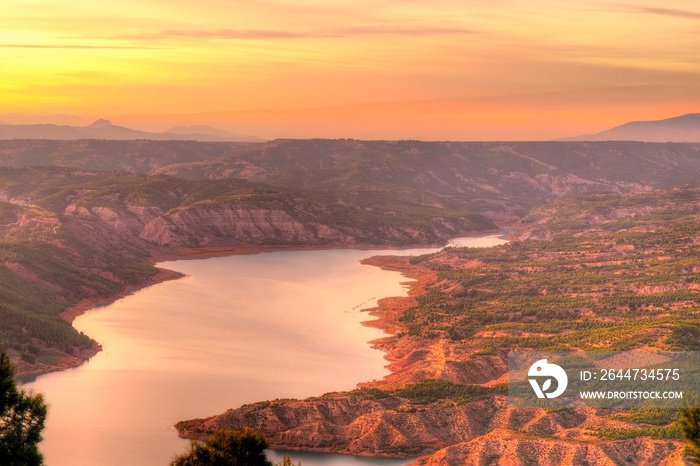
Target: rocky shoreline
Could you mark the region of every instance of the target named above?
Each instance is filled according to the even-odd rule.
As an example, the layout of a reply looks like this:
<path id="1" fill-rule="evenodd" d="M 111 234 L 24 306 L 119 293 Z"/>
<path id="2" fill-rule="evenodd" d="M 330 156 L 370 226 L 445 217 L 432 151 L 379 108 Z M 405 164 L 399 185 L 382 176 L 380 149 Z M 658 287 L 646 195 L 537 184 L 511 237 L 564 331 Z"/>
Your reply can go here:
<path id="1" fill-rule="evenodd" d="M 362 324 L 383 330 L 387 335 L 370 343 L 373 347 L 384 351 L 391 371 L 384 379 L 360 383 L 357 390 L 327 394 L 302 400 L 274 400 L 245 405 L 216 416 L 179 422 L 176 427 L 182 438 L 202 439 L 220 428 L 239 428 L 250 426 L 266 433 L 273 449 L 330 452 L 372 457 L 419 458 L 414 464 L 481 464 L 490 457 L 499 458 L 498 464 L 526 464 L 526 459 L 546 455 L 555 459 L 552 464 L 563 465 L 588 464 L 667 465 L 682 464 L 682 441 L 650 437 L 602 441 L 594 432 L 609 429 L 634 429 L 638 425 L 620 420 L 611 420 L 607 414 L 591 408 L 562 411 L 509 408 L 499 387 L 507 380 L 506 354 L 462 347 L 447 339 L 413 334 L 400 318 L 430 289 L 452 290 L 456 284 L 439 278 L 435 268 L 414 264 L 409 257 L 375 256 L 364 260 L 365 264 L 399 272 L 411 281 L 408 296 L 381 298 L 376 307 L 366 310 L 373 319 Z M 405 387 L 437 379 L 454 384 L 472 384 L 495 390 L 489 394 L 465 400 L 445 398 L 417 402 L 406 395 Z M 248 248 L 218 248 L 162 251 L 152 256 L 153 264 L 159 261 L 280 250 L 278 246 Z M 484 264 L 474 259 L 466 260 L 448 249 L 440 254 L 440 263 L 479 270 Z M 69 319 L 103 302 L 85 300 L 63 316 Z M 178 277 L 173 271 L 161 270 L 145 286 Z M 136 286 L 115 299 L 141 288 Z M 313 246 L 304 249 L 319 249 Z"/>
<path id="2" fill-rule="evenodd" d="M 580 464 L 666 466 L 683 464 L 683 443 L 678 439 L 648 436 L 600 438 L 600 432 L 630 432 L 640 428 L 638 424 L 611 415 L 610 411 L 583 407 L 569 410 L 553 410 L 509 407 L 503 390 L 507 377 L 507 353 L 462 345 L 449 339 L 413 334 L 399 318 L 418 303 L 417 299 L 434 287 L 444 290 L 454 289 L 455 283 L 441 281 L 433 268 L 412 264 L 410 258 L 374 256 L 362 262 L 400 272 L 412 280 L 408 296 L 382 298 L 376 308 L 368 310 L 374 319 L 363 324 L 384 330 L 388 335 L 371 343 L 374 347 L 385 351 L 391 373 L 383 379 L 359 384 L 357 390 L 333 393 L 301 400 L 271 400 L 242 406 L 211 417 L 179 422 L 176 427 L 182 438 L 202 439 L 221 428 L 240 428 L 250 426 L 265 433 L 273 449 L 325 452 L 377 457 L 416 458 L 413 465 L 464 464 L 532 464 L 533 458 L 551 458 L 551 465 L 572 466 Z M 431 391 L 436 386 L 454 388 L 465 385 L 482 389 L 484 394 L 460 398 L 446 393 L 424 399 L 412 397 L 411 389 Z M 439 254 L 441 262 L 477 270 L 484 265 L 477 260 L 464 261 L 459 255 L 447 250 Z"/>

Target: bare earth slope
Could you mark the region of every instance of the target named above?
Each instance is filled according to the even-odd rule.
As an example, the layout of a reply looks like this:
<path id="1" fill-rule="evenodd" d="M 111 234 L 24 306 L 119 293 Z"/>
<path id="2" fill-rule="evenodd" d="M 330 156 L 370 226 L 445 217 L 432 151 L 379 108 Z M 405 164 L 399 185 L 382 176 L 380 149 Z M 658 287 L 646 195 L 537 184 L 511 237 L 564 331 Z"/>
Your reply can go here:
<path id="1" fill-rule="evenodd" d="M 107 141 L 93 140 L 71 141 L 0 141 L 0 166 L 18 167 L 48 165 L 79 168 L 89 171 L 125 171 L 142 174 L 166 174 L 197 180 L 245 180 L 286 189 L 341 193 L 348 202 L 378 206 L 388 202 L 395 205 L 405 203 L 455 209 L 485 215 L 497 222 L 515 221 L 530 210 L 563 194 L 596 190 L 621 192 L 696 183 L 700 176 L 700 144 L 664 144 L 629 142 L 455 142 L 324 140 L 278 140 L 259 144 L 180 141 Z"/>
<path id="2" fill-rule="evenodd" d="M 96 172 L 56 167 L 0 168 L 0 323 L 0 350 L 8 352 L 22 375 L 44 372 L 78 364 L 99 349 L 87 336 L 78 334 L 62 316 L 75 316 L 73 310 L 113 299 L 138 288 L 172 276 L 151 266 L 156 257 L 177 256 L 184 249 L 221 249 L 261 247 L 317 247 L 363 245 L 439 244 L 459 234 L 497 229 L 492 221 L 478 214 L 469 214 L 453 209 L 405 203 L 376 206 L 347 199 L 337 194 L 294 190 L 240 180 L 185 180 L 162 175 Z"/>
<path id="3" fill-rule="evenodd" d="M 509 409 L 504 397 L 507 352 L 514 347 L 545 350 L 650 348 L 688 350 L 700 350 L 700 283 L 698 279 L 700 192 L 697 188 L 680 188 L 627 195 L 596 193 L 566 197 L 533 212 L 523 222 L 525 240 L 490 249 L 452 249 L 419 258 L 377 258 L 375 264 L 401 270 L 419 279 L 410 297 L 385 300 L 375 314 L 381 316 L 378 325 L 394 333 L 375 344 L 387 351 L 393 373 L 383 380 L 366 383 L 353 392 L 328 394 L 305 400 L 275 400 L 241 407 L 211 418 L 180 422 L 177 426 L 182 436 L 200 438 L 219 428 L 250 425 L 267 433 L 274 447 L 381 456 L 422 456 L 417 464 L 513 465 L 526 464 L 576 465 L 588 464 L 633 465 L 683 464 L 683 448 L 674 412 L 653 409 L 624 411 L 584 408 L 571 410 Z"/>

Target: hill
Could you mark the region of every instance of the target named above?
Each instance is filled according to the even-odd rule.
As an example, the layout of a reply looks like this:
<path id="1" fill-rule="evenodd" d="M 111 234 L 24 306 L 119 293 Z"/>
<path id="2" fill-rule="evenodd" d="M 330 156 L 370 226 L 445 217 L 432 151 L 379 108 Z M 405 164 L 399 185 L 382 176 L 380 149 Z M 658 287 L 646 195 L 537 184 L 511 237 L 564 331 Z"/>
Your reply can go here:
<path id="1" fill-rule="evenodd" d="M 258 142 L 262 140 L 253 136 L 241 136 L 226 132 L 215 131 L 211 128 L 198 127 L 192 128 L 176 128 L 167 132 L 158 133 L 141 131 L 114 125 L 108 120 L 100 119 L 89 125 L 85 126 L 76 126 L 49 124 L 0 124 L 0 140 L 27 139 L 72 140 L 89 139 L 120 140 L 136 140 L 141 139 L 161 141 L 176 140 L 219 141 Z"/>
<path id="2" fill-rule="evenodd" d="M 179 141 L 0 141 L 0 166 L 22 167 L 36 165 L 52 165 L 80 168 L 92 171 L 125 171 L 143 174 L 163 174 L 194 180 L 242 179 L 285 188 L 322 192 L 338 192 L 358 203 L 383 202 L 387 200 L 480 213 L 499 223 L 517 220 L 533 208 L 567 193 L 600 190 L 621 192 L 696 183 L 700 176 L 700 144 L 617 142 L 557 142 L 477 143 L 400 141 L 314 140 L 279 140 L 256 144 Z"/>
<path id="3" fill-rule="evenodd" d="M 281 140 L 258 144 L 184 141 L 17 140 L 0 142 L 0 349 L 8 352 L 24 376 L 77 365 L 100 348 L 88 336 L 77 333 L 67 321 L 79 311 L 175 275 L 152 267 L 158 258 L 230 252 L 234 248 L 362 246 L 443 243 L 447 238 L 507 227 L 519 232 L 521 240 L 489 250 L 450 250 L 414 259 L 379 258 L 372 263 L 410 273 L 420 279 L 408 299 L 384 299 L 378 326 L 399 332 L 377 344 L 389 352 L 393 374 L 380 382 L 356 391 L 294 401 L 261 402 L 204 420 L 192 420 L 178 425 L 184 435 L 199 436 L 219 426 L 248 423 L 266 431 L 275 446 L 394 456 L 431 455 L 427 464 L 464 463 L 485 453 L 530 461 L 532 451 L 554 451 L 563 458 L 582 458 L 596 464 L 655 464 L 680 458 L 682 451 L 671 416 L 645 412 L 620 417 L 587 409 L 571 412 L 506 410 L 501 386 L 506 351 L 511 347 L 549 349 L 605 347 L 621 349 L 642 345 L 698 351 L 697 226 L 699 219 L 700 144 L 621 142 L 466 143 L 447 142 L 324 140 Z"/>
<path id="4" fill-rule="evenodd" d="M 55 166 L 77 168 L 93 171 L 114 171 L 147 174 L 153 173 L 164 166 L 175 167 L 179 165 L 205 161 L 211 161 L 234 154 L 237 150 L 252 144 L 244 142 L 210 142 L 175 140 L 171 141 L 153 141 L 149 140 L 123 141 L 92 139 L 72 140 L 0 140 L 0 166 L 19 168 L 33 166 Z"/>
<path id="5" fill-rule="evenodd" d="M 450 209 L 408 203 L 372 203 L 373 198 L 353 199 L 342 194 L 287 189 L 241 180 L 186 180 L 168 176 L 85 171 L 59 167 L 34 167 L 30 168 L 0 168 L 0 323 L 0 351 L 8 351 L 22 374 L 36 373 L 79 363 L 97 347 L 88 337 L 79 334 L 60 316 L 73 306 L 103 302 L 164 277 L 152 264 L 157 256 L 184 254 L 183 248 L 215 248 L 291 246 L 403 245 L 444 243 L 447 239 L 468 232 L 495 230 L 497 226 L 484 216 Z"/>
<path id="6" fill-rule="evenodd" d="M 0 349 L 12 348 L 14 361 L 22 360 L 21 372 L 39 372 L 62 366 L 56 360 L 90 349 L 90 339 L 72 340 L 77 337 L 71 326 L 60 322 L 60 313 L 79 303 L 105 299 L 160 278 L 150 264 L 163 255 L 173 257 L 196 248 L 274 247 L 437 244 L 455 236 L 496 230 L 524 218 L 531 211 L 565 195 L 597 191 L 625 193 L 670 187 L 678 184 L 697 185 L 700 178 L 700 144 L 666 144 L 613 142 L 471 143 L 400 141 L 311 140 L 281 140 L 258 144 L 184 141 L 14 140 L 0 141 L 0 145 L 0 201 L 4 201 L 0 251 L 8 258 L 0 266 L 10 285 L 3 305 L 3 322 L 14 322 L 0 338 Z M 41 320 L 55 325 L 56 338 L 42 331 Z M 22 293 L 14 297 L 18 289 L 32 290 L 30 302 Z M 49 267 L 42 258 L 51 258 Z"/>
<path id="7" fill-rule="evenodd" d="M 264 142 L 263 140 L 255 136 L 249 135 L 241 135 L 233 133 L 229 131 L 211 127 L 206 125 L 194 125 L 186 126 L 181 125 L 168 129 L 165 133 L 170 134 L 174 134 L 186 136 L 186 138 L 201 141 L 206 141 L 213 138 L 212 136 L 224 141 Z"/>
<path id="8" fill-rule="evenodd" d="M 509 351 L 514 349 L 543 351 L 656 349 L 696 351 L 700 349 L 700 327 L 697 225 L 700 220 L 700 188 L 676 188 L 668 190 L 629 194 L 589 193 L 566 196 L 534 211 L 524 220 L 524 239 L 493 248 L 449 248 L 437 253 L 418 257 L 372 258 L 370 262 L 418 277 L 408 298 L 385 299 L 375 313 L 381 319 L 374 324 L 394 334 L 374 344 L 387 351 L 392 373 L 383 380 L 363 384 L 360 389 L 298 400 L 275 400 L 246 405 L 209 418 L 184 421 L 176 425 L 182 436 L 200 438 L 221 427 L 238 428 L 247 425 L 265 432 L 273 448 L 332 451 L 350 454 L 408 457 L 427 454 L 413 464 L 536 464 L 545 453 L 549 464 L 572 466 L 581 464 L 638 465 L 682 464 L 683 448 L 674 411 L 654 409 L 614 410 L 583 407 L 559 410 L 508 407 L 505 398 Z"/>
<path id="9" fill-rule="evenodd" d="M 630 122 L 599 133 L 560 139 L 564 141 L 610 141 L 614 140 L 623 141 L 668 142 L 700 142 L 700 113 L 695 113 L 661 120 Z"/>

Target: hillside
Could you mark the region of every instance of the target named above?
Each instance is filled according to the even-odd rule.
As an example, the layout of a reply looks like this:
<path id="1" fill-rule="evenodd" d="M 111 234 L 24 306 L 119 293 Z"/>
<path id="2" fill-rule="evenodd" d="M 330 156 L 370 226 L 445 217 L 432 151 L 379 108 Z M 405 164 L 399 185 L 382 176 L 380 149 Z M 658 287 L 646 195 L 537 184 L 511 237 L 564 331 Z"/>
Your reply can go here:
<path id="1" fill-rule="evenodd" d="M 79 168 L 91 171 L 121 171 L 144 174 L 148 174 L 164 166 L 176 166 L 180 164 L 213 160 L 233 154 L 237 150 L 251 143 L 241 143 L 181 141 L 123 141 L 86 139 L 65 141 L 61 140 L 21 140 L 0 140 L 0 166 L 19 168 L 33 166 L 57 166 Z"/>
<path id="2" fill-rule="evenodd" d="M 402 197 L 430 196 L 442 205 L 477 211 L 501 220 L 518 218 L 531 209 L 566 193 L 599 190 L 623 192 L 654 187 L 667 187 L 679 184 L 695 184 L 700 174 L 700 145 L 686 144 L 526 142 L 522 143 L 470 143 L 403 141 L 309 140 L 305 141 L 280 140 L 244 148 L 231 155 L 220 159 L 160 168 L 157 172 L 198 179 L 242 178 L 287 187 L 352 191 L 383 191 L 387 194 L 395 193 Z"/>
<path id="3" fill-rule="evenodd" d="M 352 392 L 328 394 L 305 400 L 276 400 L 244 406 L 210 418 L 182 422 L 177 426 L 183 436 L 199 438 L 218 428 L 251 425 L 266 432 L 274 447 L 404 457 L 427 454 L 415 464 L 531 464 L 546 454 L 553 465 L 599 464 L 636 465 L 680 464 L 683 453 L 674 412 L 650 409 L 623 411 L 578 408 L 574 410 L 509 409 L 502 393 L 509 349 L 553 350 L 650 348 L 700 351 L 700 289 L 697 263 L 699 258 L 700 188 L 677 188 L 669 190 L 629 194 L 595 193 L 567 196 L 532 212 L 523 220 L 523 240 L 489 249 L 452 249 L 416 258 L 373 258 L 376 265 L 403 271 L 419 279 L 408 298 L 385 299 L 376 313 L 380 318 L 376 325 L 394 334 L 375 343 L 388 352 L 392 374 Z"/>
<path id="4" fill-rule="evenodd" d="M 213 246 L 238 246 L 268 244 L 307 245 L 332 244 L 431 244 L 444 241 L 458 232 L 496 230 L 496 225 L 485 217 L 451 209 L 404 202 L 379 202 L 342 193 L 287 189 L 243 180 L 188 180 L 162 175 L 143 175 L 124 173 L 89 172 L 50 167 L 36 167 L 24 169 L 0 169 L 0 197 L 11 203 L 36 206 L 83 230 L 104 230 L 103 234 L 125 244 L 190 247 Z"/>
<path id="5" fill-rule="evenodd" d="M 633 141 L 656 142 L 700 142 L 700 113 L 694 113 L 661 120 L 643 121 L 630 122 L 599 133 L 560 139 L 564 141 Z"/>
<path id="6" fill-rule="evenodd" d="M 217 141 L 258 142 L 262 140 L 254 136 L 241 136 L 228 132 L 204 126 L 186 127 L 177 127 L 165 132 L 150 132 L 137 130 L 112 124 L 109 120 L 100 119 L 89 125 L 85 126 L 77 126 L 50 124 L 6 124 L 0 123 L 0 140 L 14 140 L 18 139 L 33 140 L 83 140 L 87 139 L 106 140 L 143 140 L 166 141 L 172 140 Z"/>
<path id="7" fill-rule="evenodd" d="M 21 372 L 41 372 L 56 367 L 56 358 L 82 351 L 91 344 L 85 337 L 78 341 L 72 328 L 59 320 L 58 314 L 80 302 L 103 301 L 163 276 L 150 266 L 157 257 L 191 253 L 193 249 L 215 249 L 219 252 L 236 247 L 309 247 L 438 244 L 453 236 L 495 230 L 525 217 L 531 210 L 567 194 L 602 190 L 620 193 L 651 190 L 679 183 L 693 185 L 700 181 L 700 146 L 693 144 L 602 143 L 436 143 L 339 140 L 281 141 L 258 144 L 179 141 L 0 141 L 0 178 L 0 200 L 4 201 L 0 231 L 4 242 L 0 251 L 12 251 L 4 266 L 12 290 L 32 289 L 32 300 L 8 297 L 5 301 L 7 326 L 0 348 L 12 348 L 15 362 L 22 356 Z M 39 307 L 58 329 L 56 339 L 34 330 Z M 42 256 L 55 258 L 51 271 L 43 270 Z M 68 346 L 56 344 L 64 338 L 71 339 Z"/>
<path id="8" fill-rule="evenodd" d="M 340 194 L 286 189 L 241 180 L 203 181 L 179 179 L 163 175 L 93 172 L 56 167 L 0 168 L 0 253 L 4 259 L 0 264 L 0 274 L 4 277 L 0 286 L 0 350 L 8 350 L 23 374 L 41 372 L 63 366 L 69 359 L 74 365 L 82 361 L 72 355 L 86 355 L 95 350 L 94 343 L 76 332 L 61 316 L 67 309 L 84 301 L 101 302 L 162 278 L 151 265 L 153 258 L 184 248 L 226 248 L 282 245 L 298 247 L 319 246 L 437 244 L 462 233 L 497 229 L 492 221 L 478 214 L 407 203 L 359 203 Z"/>
<path id="9" fill-rule="evenodd" d="M 280 140 L 257 144 L 235 143 L 199 143 L 191 141 L 91 141 L 0 141 L 0 166 L 20 167 L 38 165 L 53 165 L 81 168 L 91 171 L 126 171 L 143 174 L 165 174 L 195 180 L 213 180 L 240 179 L 290 189 L 338 193 L 358 203 L 370 204 L 389 200 L 393 203 L 408 203 L 480 213 L 499 223 L 517 220 L 533 208 L 568 193 L 602 190 L 622 192 L 697 183 L 700 178 L 700 144 L 661 144 L 626 142 L 573 143 L 569 142 L 477 143 L 401 141 L 317 140 Z"/>

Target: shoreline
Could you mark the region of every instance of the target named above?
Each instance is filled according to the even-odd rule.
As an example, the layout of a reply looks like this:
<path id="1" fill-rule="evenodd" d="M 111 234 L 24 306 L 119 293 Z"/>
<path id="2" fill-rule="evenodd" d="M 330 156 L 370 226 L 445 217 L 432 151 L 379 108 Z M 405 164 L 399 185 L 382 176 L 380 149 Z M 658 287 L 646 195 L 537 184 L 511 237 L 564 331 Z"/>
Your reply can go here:
<path id="1" fill-rule="evenodd" d="M 286 245 L 215 246 L 200 248 L 187 248 L 157 249 L 152 251 L 147 263 L 157 268 L 158 272 L 141 283 L 126 286 L 120 291 L 112 296 L 101 298 L 90 298 L 83 300 L 61 312 L 60 316 L 71 324 L 77 317 L 94 308 L 110 305 L 116 301 L 149 287 L 167 281 L 182 278 L 184 274 L 156 266 L 160 262 L 180 260 L 189 260 L 271 252 L 324 250 L 333 249 L 351 249 L 369 251 L 391 249 L 399 250 L 419 248 L 443 247 L 447 244 L 418 244 L 400 245 L 352 244 L 336 244 Z M 31 379 L 46 374 L 63 371 L 80 366 L 101 351 L 103 347 L 95 340 L 92 347 L 81 351 L 75 355 L 61 355 L 56 362 L 43 365 L 38 367 L 19 361 L 15 363 L 15 374 L 18 379 Z M 473 237 L 493 235 L 503 231 L 501 230 L 470 232 L 461 233 L 459 237 Z M 386 359 L 389 360 L 384 340 L 392 335 L 368 342 L 371 346 L 387 353 Z M 389 297 L 378 300 L 378 307 L 365 309 L 371 315 L 376 311 L 378 316 L 383 313 L 380 302 L 389 299 L 402 299 L 406 297 Z M 361 323 L 372 327 L 371 322 L 380 321 L 382 317 Z M 375 265 L 367 261 L 374 256 L 361 261 L 370 265 Z M 388 270 L 403 271 L 387 267 Z"/>
<path id="2" fill-rule="evenodd" d="M 116 301 L 148 287 L 167 281 L 182 278 L 184 275 L 178 272 L 166 269 L 158 268 L 158 272 L 144 282 L 137 285 L 128 285 L 120 292 L 112 296 L 104 298 L 89 298 L 81 301 L 75 305 L 70 307 L 61 313 L 60 316 L 69 322 L 73 322 L 77 317 L 94 308 L 101 307 L 114 303 Z"/>
<path id="3" fill-rule="evenodd" d="M 406 296 L 396 296 L 381 298 L 377 301 L 377 307 L 362 309 L 375 319 L 361 322 L 363 326 L 377 329 L 385 332 L 386 336 L 368 342 L 372 348 L 377 349 L 385 353 L 384 359 L 390 363 L 385 367 L 391 372 L 379 380 L 358 383 L 356 387 L 379 387 L 390 388 L 405 382 L 402 377 L 403 368 L 400 363 L 401 358 L 397 346 L 401 333 L 407 330 L 406 326 L 398 320 L 406 310 L 416 304 L 415 298 L 424 294 L 426 285 L 437 278 L 437 272 L 412 265 L 409 261 L 410 256 L 372 256 L 361 261 L 362 264 L 369 265 L 385 270 L 398 272 L 404 277 L 412 281 L 401 283 L 409 286 Z"/>
<path id="4" fill-rule="evenodd" d="M 157 252 L 151 257 L 154 264 L 160 262 L 167 261 L 197 259 L 203 259 L 236 255 L 244 255 L 273 252 L 296 251 L 335 250 L 336 249 L 348 249 L 364 251 L 385 250 L 387 249 L 402 250 L 422 248 L 444 247 L 444 244 L 429 243 L 431 244 L 414 244 L 398 246 L 394 245 L 384 245 L 348 244 L 337 244 L 299 245 L 259 245 L 251 246 L 221 247 L 191 248 L 175 248 L 170 251 Z M 481 236 L 486 236 L 494 233 L 486 233 Z"/>
<path id="5" fill-rule="evenodd" d="M 61 312 L 60 316 L 65 320 L 71 323 L 79 316 L 90 310 L 111 304 L 118 300 L 133 294 L 141 290 L 166 281 L 173 280 L 183 277 L 181 273 L 166 269 L 158 268 L 158 272 L 143 282 L 135 285 L 128 285 L 118 293 L 109 297 L 85 299 Z M 36 367 L 29 367 L 30 365 L 21 360 L 14 363 L 16 378 L 22 381 L 28 381 L 45 374 L 62 371 L 78 367 L 100 352 L 104 348 L 94 339 L 91 347 L 80 351 L 75 355 L 63 355 L 59 357 L 57 362 Z"/>
<path id="6" fill-rule="evenodd" d="M 390 373 L 367 385 L 386 386 L 387 377 L 401 377 L 400 351 L 395 353 L 396 341 L 406 341 L 400 337 L 406 327 L 398 320 L 406 308 L 415 304 L 414 299 L 425 291 L 425 287 L 436 275 L 436 271 L 420 271 L 421 267 L 410 264 L 411 256 L 393 256 L 391 251 L 383 253 L 387 255 L 375 255 L 368 249 L 367 254 L 361 253 L 357 255 L 363 258 L 359 263 L 386 270 L 398 271 L 401 275 L 395 278 L 396 282 L 404 283 L 408 282 L 408 289 L 399 296 L 390 296 L 376 300 L 376 307 L 369 303 L 362 311 L 368 313 L 367 319 L 362 319 L 361 325 L 379 329 L 385 333 L 375 340 L 376 336 L 372 336 L 362 341 L 368 345 L 383 352 L 382 358 L 387 361 Z M 139 286 L 126 287 L 119 294 L 106 299 L 85 300 L 61 314 L 67 320 L 73 320 L 81 314 L 124 297 L 148 286 L 168 280 L 176 279 L 186 275 L 166 268 L 159 268 L 157 273 L 153 274 Z M 217 248 L 213 250 L 178 251 L 177 257 L 199 259 L 206 255 L 211 256 L 229 256 L 232 248 Z M 403 458 L 403 455 L 388 454 L 379 456 L 370 451 L 358 452 L 360 456 L 369 457 Z M 93 347 L 91 353 L 83 355 L 87 358 L 94 356 L 101 348 Z M 315 451 L 321 453 L 329 453 L 327 449 L 306 449 L 302 451 Z M 252 253 L 254 249 L 258 251 L 269 248 L 245 248 L 246 252 Z M 163 258 L 154 254 L 150 260 L 154 262 Z M 289 445 L 279 445 L 271 444 L 271 448 L 282 447 L 289 448 Z M 407 376 L 413 376 L 409 370 Z M 355 382 L 364 380 L 355 378 Z M 357 383 L 358 387 L 365 384 Z"/>

